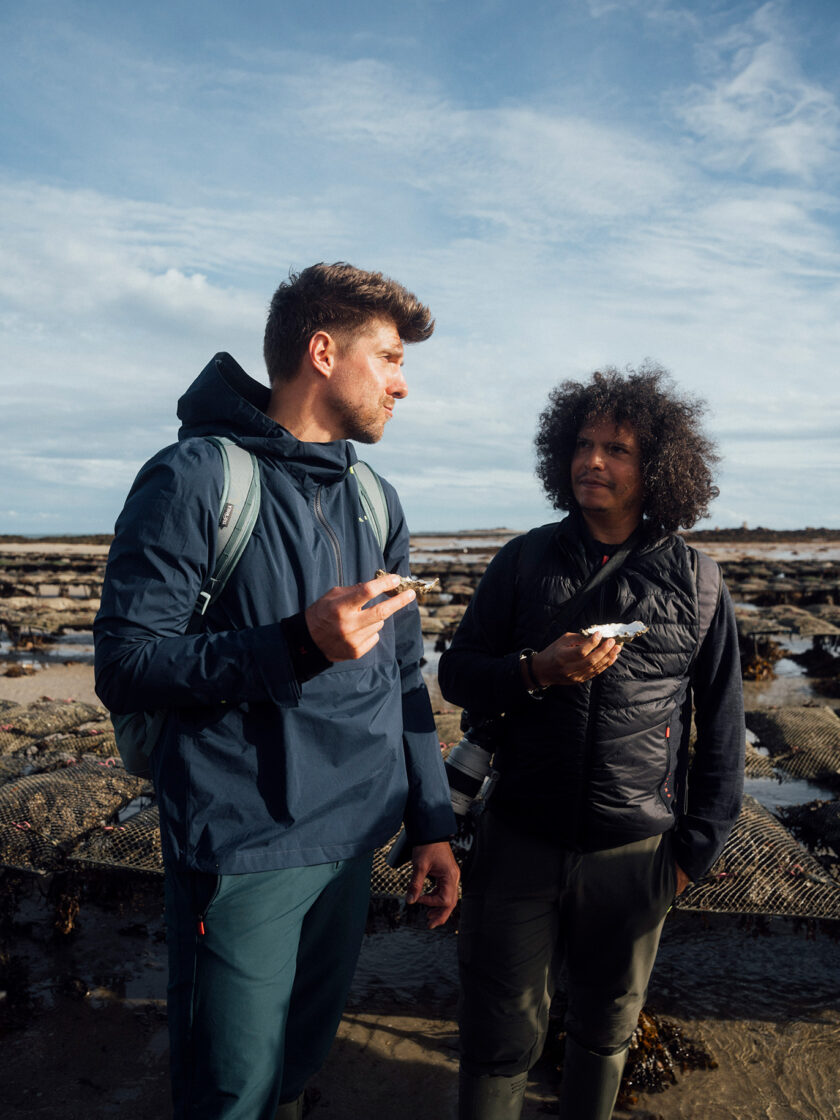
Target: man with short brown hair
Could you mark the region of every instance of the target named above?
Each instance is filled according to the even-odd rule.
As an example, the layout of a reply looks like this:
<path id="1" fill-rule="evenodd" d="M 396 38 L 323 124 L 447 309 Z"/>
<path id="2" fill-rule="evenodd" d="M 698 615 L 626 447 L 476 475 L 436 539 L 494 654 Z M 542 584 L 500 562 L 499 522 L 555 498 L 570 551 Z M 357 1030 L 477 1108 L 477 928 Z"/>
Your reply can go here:
<path id="1" fill-rule="evenodd" d="M 430 927 L 442 925 L 456 902 L 458 873 L 447 839 L 455 827 L 435 727 L 420 669 L 422 641 L 413 590 L 384 598 L 409 571 L 409 534 L 396 492 L 382 479 L 389 529 L 382 545 L 364 516 L 349 439 L 376 443 L 405 393 L 403 342 L 427 339 L 434 327 L 428 309 L 398 283 L 344 264 L 319 265 L 292 276 L 275 292 L 265 336 L 270 389 L 252 380 L 227 353 L 217 354 L 179 401 L 180 439 L 142 467 L 119 518 L 95 628 L 97 691 L 113 712 L 165 711 L 168 715 L 152 758 L 164 853 L 170 957 L 169 1011 L 174 1105 L 176 1120 L 299 1120 L 305 1082 L 322 1064 L 337 1029 L 365 927 L 372 853 L 405 823 L 415 867 L 407 899 L 428 906 Z M 196 603 L 213 571 L 223 476 L 221 458 L 207 436 L 226 437 L 258 458 L 261 508 L 248 545 L 225 588 L 196 625 Z M 420 896 L 427 876 L 435 887 Z"/>

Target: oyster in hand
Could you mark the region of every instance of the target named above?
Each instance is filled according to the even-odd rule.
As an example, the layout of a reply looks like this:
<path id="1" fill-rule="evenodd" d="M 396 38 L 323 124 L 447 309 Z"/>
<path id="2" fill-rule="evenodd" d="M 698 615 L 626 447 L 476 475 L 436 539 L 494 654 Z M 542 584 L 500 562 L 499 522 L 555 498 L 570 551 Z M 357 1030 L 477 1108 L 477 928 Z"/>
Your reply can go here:
<path id="1" fill-rule="evenodd" d="M 632 641 L 635 637 L 648 631 L 648 627 L 640 621 L 634 621 L 628 624 L 620 623 L 610 623 L 590 626 L 581 631 L 582 635 L 590 636 L 597 632 L 604 638 L 613 638 L 617 644 L 623 644 Z"/>
<path id="2" fill-rule="evenodd" d="M 410 577 L 400 577 L 400 583 L 386 594 L 395 595 L 410 589 L 415 591 L 418 598 L 421 598 L 429 593 L 441 590 L 439 579 L 435 578 L 430 581 L 426 581 Z M 376 579 L 382 577 L 388 574 L 383 569 L 378 569 L 375 574 Z"/>

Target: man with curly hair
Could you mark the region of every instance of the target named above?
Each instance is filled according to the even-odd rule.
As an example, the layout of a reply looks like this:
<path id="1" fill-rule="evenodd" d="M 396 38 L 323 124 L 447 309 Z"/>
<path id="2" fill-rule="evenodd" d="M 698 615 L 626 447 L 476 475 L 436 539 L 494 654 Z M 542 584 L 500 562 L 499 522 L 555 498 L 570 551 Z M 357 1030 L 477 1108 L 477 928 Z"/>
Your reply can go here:
<path id="1" fill-rule="evenodd" d="M 459 942 L 462 990 L 459 1120 L 516 1120 L 521 1112 L 528 1072 L 543 1049 L 555 983 L 565 969 L 567 1031 L 560 1108 L 563 1120 L 609 1120 L 617 1096 L 628 1046 L 643 1004 L 665 916 L 674 898 L 713 865 L 739 812 L 743 786 L 743 701 L 734 612 L 717 564 L 688 546 L 676 530 L 694 525 L 717 494 L 710 470 L 718 458 L 700 426 L 703 404 L 679 395 L 660 368 L 646 366 L 637 372 L 598 371 L 587 383 L 565 382 L 555 389 L 539 423 L 537 472 L 556 508 L 569 516 L 510 541 L 491 562 L 439 667 L 443 695 L 468 710 L 473 727 L 488 720 L 500 779 L 479 821 L 473 858 L 466 872 Z M 599 631 L 609 623 L 637 623 L 645 628 L 631 643 Z M 692 701 L 697 731 L 696 748 L 688 760 Z"/>

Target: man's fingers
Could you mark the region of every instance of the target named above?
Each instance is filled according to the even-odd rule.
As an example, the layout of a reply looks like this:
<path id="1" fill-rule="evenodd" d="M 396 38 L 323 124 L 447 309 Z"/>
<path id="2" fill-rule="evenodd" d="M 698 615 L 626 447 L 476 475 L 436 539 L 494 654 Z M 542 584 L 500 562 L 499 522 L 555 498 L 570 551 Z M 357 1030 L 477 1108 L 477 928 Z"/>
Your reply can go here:
<path id="1" fill-rule="evenodd" d="M 400 579 L 398 575 L 388 574 L 381 577 L 342 589 L 341 609 L 346 613 L 363 612 L 362 625 L 373 620 L 383 621 L 411 602 L 416 598 L 416 593 L 409 589 L 389 597 L 375 606 L 365 609 L 367 603 L 394 589 L 399 583 Z"/>
<path id="2" fill-rule="evenodd" d="M 424 882 L 426 877 L 425 868 L 415 867 L 410 881 L 406 891 L 406 902 L 413 905 L 421 896 Z"/>
<path id="3" fill-rule="evenodd" d="M 382 576 L 372 579 L 347 588 L 350 599 L 361 607 L 366 603 L 379 596 L 393 590 L 400 582 L 400 576 L 392 573 L 388 573 Z"/>

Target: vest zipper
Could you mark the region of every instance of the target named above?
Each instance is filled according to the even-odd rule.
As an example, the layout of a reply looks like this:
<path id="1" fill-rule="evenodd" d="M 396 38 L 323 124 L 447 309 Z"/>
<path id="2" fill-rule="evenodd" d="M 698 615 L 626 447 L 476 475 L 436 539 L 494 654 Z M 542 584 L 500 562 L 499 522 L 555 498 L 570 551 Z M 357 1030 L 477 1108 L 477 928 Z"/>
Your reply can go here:
<path id="1" fill-rule="evenodd" d="M 672 776 L 671 739 L 671 726 L 670 721 L 665 729 L 665 747 L 666 759 L 665 774 L 658 791 L 660 798 L 673 814 L 673 804 L 672 806 L 673 792 L 669 783 Z"/>
<path id="2" fill-rule="evenodd" d="M 316 491 L 313 504 L 316 518 L 323 527 L 332 546 L 336 560 L 337 570 L 337 585 L 342 587 L 344 583 L 343 572 L 343 567 L 339 541 L 335 532 L 329 524 L 324 514 L 321 502 L 321 496 L 322 486 L 319 485 Z"/>
<path id="3" fill-rule="evenodd" d="M 577 836 L 580 849 L 584 851 L 588 840 L 590 815 L 587 810 L 591 803 L 591 778 L 595 740 L 595 729 L 596 721 L 594 717 L 597 710 L 600 687 L 600 677 L 596 677 L 589 683 L 589 691 L 585 740 L 584 770 L 578 819 Z M 605 609 L 606 590 L 603 584 L 598 593 L 598 617 L 602 616 Z M 609 556 L 602 556 L 600 567 L 609 560 Z"/>
<path id="4" fill-rule="evenodd" d="M 591 779 L 595 741 L 595 731 L 598 694 L 600 690 L 598 678 L 594 678 L 589 685 L 589 691 L 586 732 L 584 740 L 585 748 L 583 767 L 583 780 L 581 784 L 581 796 L 579 806 L 577 829 L 577 842 L 580 850 L 586 850 L 589 831 L 589 822 L 590 814 L 587 810 L 591 803 Z"/>

